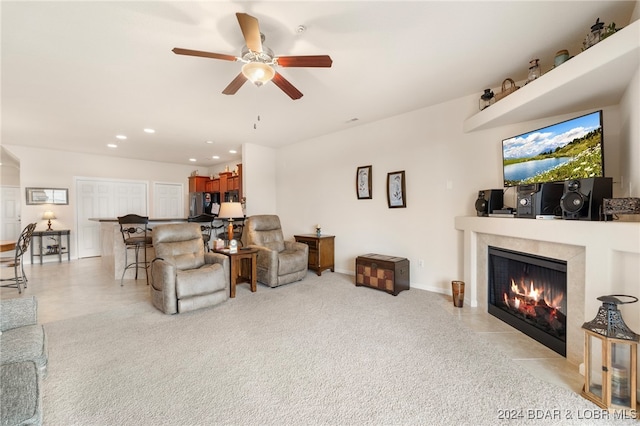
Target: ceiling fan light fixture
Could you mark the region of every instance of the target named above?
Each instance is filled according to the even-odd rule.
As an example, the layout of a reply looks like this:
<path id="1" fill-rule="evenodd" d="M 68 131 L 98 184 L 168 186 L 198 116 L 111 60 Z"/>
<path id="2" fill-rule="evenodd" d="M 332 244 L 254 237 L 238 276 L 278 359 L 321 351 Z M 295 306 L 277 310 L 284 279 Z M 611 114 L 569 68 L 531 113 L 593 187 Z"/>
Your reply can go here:
<path id="1" fill-rule="evenodd" d="M 275 75 L 275 70 L 270 66 L 264 63 L 260 62 L 250 62 L 243 65 L 242 70 L 242 74 L 249 80 L 257 86 L 260 86 L 270 81 Z"/>

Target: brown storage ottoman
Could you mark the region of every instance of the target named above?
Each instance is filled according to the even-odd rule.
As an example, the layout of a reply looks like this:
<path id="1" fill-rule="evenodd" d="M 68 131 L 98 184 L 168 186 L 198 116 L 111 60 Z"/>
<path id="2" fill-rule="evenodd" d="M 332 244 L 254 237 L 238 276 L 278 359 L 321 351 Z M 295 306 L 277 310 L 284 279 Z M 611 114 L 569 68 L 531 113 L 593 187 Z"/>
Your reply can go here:
<path id="1" fill-rule="evenodd" d="M 396 296 L 399 292 L 410 288 L 410 281 L 409 260 L 405 258 L 371 253 L 356 257 L 356 278 L 355 282 L 356 286 L 365 286 L 385 291 Z"/>

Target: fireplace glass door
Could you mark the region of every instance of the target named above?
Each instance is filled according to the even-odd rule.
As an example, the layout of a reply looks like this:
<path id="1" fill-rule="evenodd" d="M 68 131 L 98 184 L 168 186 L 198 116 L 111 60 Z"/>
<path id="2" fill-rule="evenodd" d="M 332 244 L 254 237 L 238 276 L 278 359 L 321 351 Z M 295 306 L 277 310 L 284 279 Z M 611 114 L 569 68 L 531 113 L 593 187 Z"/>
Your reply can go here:
<path id="1" fill-rule="evenodd" d="M 493 247 L 489 247 L 488 312 L 560 354 L 566 357 L 566 337 L 567 291 L 566 262 L 558 260 Z"/>

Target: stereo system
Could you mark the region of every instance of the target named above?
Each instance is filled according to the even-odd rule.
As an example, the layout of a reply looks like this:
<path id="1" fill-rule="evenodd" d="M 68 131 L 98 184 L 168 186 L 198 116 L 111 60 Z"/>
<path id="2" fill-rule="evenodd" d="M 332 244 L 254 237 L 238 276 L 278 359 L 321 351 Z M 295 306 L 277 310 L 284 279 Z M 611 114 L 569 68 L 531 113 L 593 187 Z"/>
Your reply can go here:
<path id="1" fill-rule="evenodd" d="M 543 183 L 517 186 L 517 200 L 516 217 L 521 218 L 535 218 L 538 216 L 561 216 L 560 200 L 563 194 L 563 182 L 552 182 L 550 183 Z"/>
<path id="2" fill-rule="evenodd" d="M 489 189 L 487 190 L 480 190 L 478 193 L 478 197 L 475 203 L 475 208 L 478 216 L 487 216 L 495 211 L 503 208 L 503 189 Z"/>
<path id="3" fill-rule="evenodd" d="M 586 220 L 590 221 L 607 220 L 603 210 L 603 200 L 612 198 L 613 186 L 612 178 L 602 177 L 575 179 L 562 182 L 556 182 L 521 185 L 516 188 L 517 204 L 514 215 L 518 218 L 560 218 L 570 220 Z M 487 216 L 497 210 L 503 209 L 503 191 L 499 189 L 479 190 L 475 206 L 478 216 Z"/>
<path id="4" fill-rule="evenodd" d="M 601 217 L 603 202 L 603 198 L 612 198 L 612 189 L 613 185 L 612 178 L 602 177 L 595 177 L 575 180 L 569 180 L 564 183 L 564 192 L 561 198 L 560 203 L 563 219 L 578 220 L 587 220 L 594 221 L 607 219 Z"/>

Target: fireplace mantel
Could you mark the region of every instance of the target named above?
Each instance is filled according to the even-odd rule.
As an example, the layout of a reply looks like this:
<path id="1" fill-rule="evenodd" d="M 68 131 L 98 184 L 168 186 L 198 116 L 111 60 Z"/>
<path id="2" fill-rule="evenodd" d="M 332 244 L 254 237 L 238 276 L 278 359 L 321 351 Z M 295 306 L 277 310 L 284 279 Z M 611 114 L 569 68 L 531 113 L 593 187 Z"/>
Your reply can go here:
<path id="1" fill-rule="evenodd" d="M 568 261 L 569 310 L 572 317 L 567 342 L 568 357 L 571 362 L 578 362 L 582 355 L 582 337 L 580 327 L 584 321 L 592 320 L 601 304 L 595 298 L 607 294 L 629 294 L 640 297 L 640 222 L 608 222 L 550 219 L 539 220 L 533 219 L 465 216 L 455 218 L 455 228 L 464 233 L 464 279 L 467 284 L 468 302 L 471 307 L 486 307 L 487 295 L 487 246 L 491 245 Z M 624 319 L 631 329 L 640 331 L 640 303 L 624 306 Z"/>

